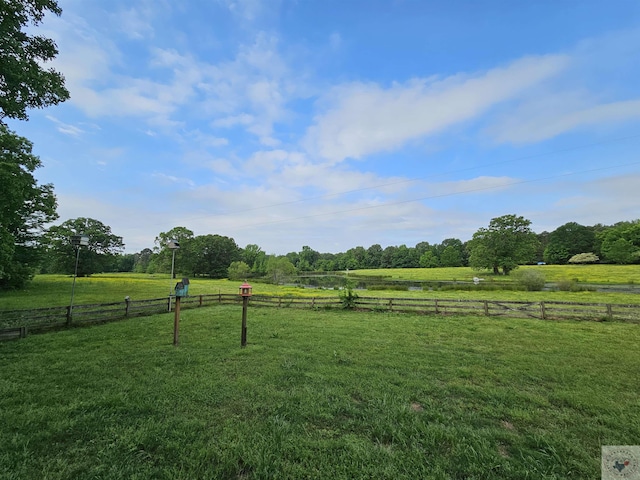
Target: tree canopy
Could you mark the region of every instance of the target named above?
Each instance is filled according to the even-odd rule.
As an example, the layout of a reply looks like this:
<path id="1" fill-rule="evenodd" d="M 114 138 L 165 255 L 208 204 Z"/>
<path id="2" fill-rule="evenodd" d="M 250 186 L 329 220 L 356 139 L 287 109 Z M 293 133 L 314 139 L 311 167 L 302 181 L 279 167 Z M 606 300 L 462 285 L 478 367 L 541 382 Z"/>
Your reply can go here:
<path id="1" fill-rule="evenodd" d="M 40 25 L 47 11 L 59 16 L 62 11 L 55 0 L 3 0 L 0 4 L 0 120 L 5 117 L 24 120 L 29 119 L 26 110 L 30 108 L 42 108 L 62 102 L 69 98 L 69 91 L 65 88 L 63 75 L 52 68 L 45 68 L 43 64 L 54 59 L 58 53 L 57 46 L 53 40 L 37 35 L 30 35 L 24 31 L 27 27 Z"/>
<path id="2" fill-rule="evenodd" d="M 117 269 L 115 265 L 117 256 L 122 252 L 124 245 L 122 238 L 112 233 L 110 227 L 95 219 L 81 217 L 76 219 L 67 220 L 60 225 L 51 227 L 44 238 L 47 249 L 47 260 L 48 270 L 54 273 L 64 273 L 69 274 L 74 273 L 76 251 L 71 242 L 71 236 L 83 234 L 89 237 L 89 246 L 79 248 L 78 276 L 83 276 Z"/>
<path id="3" fill-rule="evenodd" d="M 1 0 L 0 5 L 0 288 L 21 287 L 31 278 L 38 263 L 38 238 L 45 224 L 56 219 L 56 201 L 51 184 L 39 185 L 32 173 L 41 165 L 39 158 L 32 154 L 32 142 L 10 130 L 4 122 L 5 118 L 28 120 L 27 109 L 44 107 L 60 103 L 69 97 L 62 74 L 52 69 L 46 69 L 43 64 L 55 58 L 58 52 L 53 40 L 37 35 L 29 35 L 26 30 L 39 25 L 48 11 L 58 16 L 62 12 L 55 0 Z"/>
<path id="4" fill-rule="evenodd" d="M 546 263 L 559 264 L 565 264 L 573 256 L 580 253 L 592 251 L 595 243 L 595 234 L 593 228 L 583 226 L 575 222 L 569 222 L 559 227 L 549 234 L 547 238 L 547 245 L 544 251 L 544 259 Z"/>
<path id="5" fill-rule="evenodd" d="M 514 215 L 505 215 L 500 217 L 493 218 L 490 222 L 488 228 L 480 228 L 474 235 L 468 246 L 470 254 L 469 261 L 470 266 L 477 269 L 490 269 L 497 275 L 502 269 L 502 274 L 507 275 L 521 264 L 532 261 L 536 251 L 538 240 L 536 234 L 530 230 L 531 222 L 523 217 Z"/>
<path id="6" fill-rule="evenodd" d="M 57 218 L 56 201 L 51 184 L 39 185 L 32 173 L 41 166 L 40 159 L 32 153 L 32 145 L 30 141 L 16 134 L 0 122 L 0 288 L 21 287 L 31 276 L 38 261 L 38 238 L 43 230 L 43 226 Z"/>

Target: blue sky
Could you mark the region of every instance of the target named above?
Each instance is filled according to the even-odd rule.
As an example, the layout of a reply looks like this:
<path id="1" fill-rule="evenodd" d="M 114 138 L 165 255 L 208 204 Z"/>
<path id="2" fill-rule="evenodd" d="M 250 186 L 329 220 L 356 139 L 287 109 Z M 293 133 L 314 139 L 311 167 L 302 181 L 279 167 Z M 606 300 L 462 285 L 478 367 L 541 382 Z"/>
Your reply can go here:
<path id="1" fill-rule="evenodd" d="M 321 252 L 340 252 L 356 246 L 437 243 L 451 236 L 465 241 L 494 217 L 513 213 L 529 219 L 535 232 L 550 231 L 571 220 L 587 226 L 640 218 L 640 1 L 577 1 L 244 0 L 61 0 L 62 17 L 48 16 L 37 32 L 54 38 L 61 52 L 53 65 L 65 75 L 72 99 L 61 105 L 30 113 L 30 122 L 11 122 L 12 128 L 31 139 L 45 166 L 37 172 L 38 180 L 55 184 L 61 221 L 82 216 L 97 218 L 122 237 L 130 254 L 152 245 L 158 233 L 181 225 L 197 233 L 232 236 L 240 246 L 255 242 L 268 253 L 282 254 L 309 246 Z"/>

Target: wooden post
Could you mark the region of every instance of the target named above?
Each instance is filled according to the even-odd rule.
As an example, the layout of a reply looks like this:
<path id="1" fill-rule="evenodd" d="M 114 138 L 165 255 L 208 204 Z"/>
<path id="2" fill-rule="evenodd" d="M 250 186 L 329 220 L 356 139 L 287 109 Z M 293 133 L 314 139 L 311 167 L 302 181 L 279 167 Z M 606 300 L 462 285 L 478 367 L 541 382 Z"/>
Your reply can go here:
<path id="1" fill-rule="evenodd" d="M 67 310 L 66 315 L 66 325 L 69 326 L 71 325 L 72 321 L 72 308 L 71 306 L 67 306 L 66 309 Z"/>
<path id="2" fill-rule="evenodd" d="M 171 310 L 171 295 L 169 295 L 168 300 L 168 304 L 167 311 L 170 312 Z"/>
<path id="3" fill-rule="evenodd" d="M 243 304 L 242 319 L 241 342 L 241 347 L 245 347 L 247 343 L 247 317 L 248 297 L 243 295 Z"/>
<path id="4" fill-rule="evenodd" d="M 201 307 L 203 303 L 203 297 L 201 294 L 199 297 L 199 306 Z"/>
<path id="5" fill-rule="evenodd" d="M 435 313 L 437 314 L 441 313 L 439 311 L 438 303 L 438 300 L 436 299 L 434 300 L 435 306 Z"/>
<path id="6" fill-rule="evenodd" d="M 389 311 L 393 311 L 393 299 L 390 299 L 388 304 L 389 308 Z"/>
<path id="7" fill-rule="evenodd" d="M 541 315 L 541 319 L 545 320 L 546 318 L 546 310 L 545 306 L 544 301 L 541 301 L 540 304 Z"/>
<path id="8" fill-rule="evenodd" d="M 609 320 L 613 320 L 612 304 L 607 304 L 606 307 L 607 312 L 607 316 Z"/>
<path id="9" fill-rule="evenodd" d="M 489 311 L 488 302 L 486 299 L 483 303 L 484 303 L 484 313 L 487 317 L 489 315 Z"/>
<path id="10" fill-rule="evenodd" d="M 180 297 L 176 296 L 175 301 L 175 305 L 174 328 L 174 335 L 173 344 L 174 346 L 178 346 L 179 342 L 179 331 L 180 309 Z"/>
<path id="11" fill-rule="evenodd" d="M 312 309 L 315 308 L 315 297 L 313 297 L 312 300 L 311 307 Z"/>
<path id="12" fill-rule="evenodd" d="M 130 298 L 131 297 L 127 296 L 125 298 L 126 307 L 125 305 L 125 317 L 128 317 L 130 312 Z"/>

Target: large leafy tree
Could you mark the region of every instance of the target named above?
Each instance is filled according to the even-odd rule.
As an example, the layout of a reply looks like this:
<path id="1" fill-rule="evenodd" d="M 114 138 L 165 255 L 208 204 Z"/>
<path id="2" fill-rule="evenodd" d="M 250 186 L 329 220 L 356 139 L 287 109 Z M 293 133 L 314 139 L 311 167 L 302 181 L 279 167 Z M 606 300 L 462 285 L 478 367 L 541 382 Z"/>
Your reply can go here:
<path id="1" fill-rule="evenodd" d="M 601 242 L 601 249 L 606 261 L 621 264 L 628 264 L 640 262 L 640 220 L 636 220 L 629 222 L 620 222 L 602 231 L 599 235 Z"/>
<path id="2" fill-rule="evenodd" d="M 30 27 L 40 25 L 47 11 L 59 16 L 62 11 L 55 0 L 1 0 L 0 5 L 0 121 L 5 117 L 25 120 L 29 118 L 26 112 L 27 108 L 41 108 L 62 102 L 69 98 L 69 91 L 65 88 L 63 75 L 51 68 L 45 68 L 44 64 L 57 56 L 58 52 L 55 41 L 38 35 L 30 35 L 24 30 Z"/>
<path id="3" fill-rule="evenodd" d="M 538 242 L 536 234 L 530 230 L 531 222 L 523 217 L 514 215 L 506 215 L 494 218 L 490 222 L 488 228 L 480 228 L 474 235 L 468 246 L 470 254 L 469 261 L 470 266 L 476 269 L 491 269 L 495 274 L 499 274 L 501 269 L 503 275 L 507 275 L 521 264 L 529 262 L 534 258 Z"/>
<path id="4" fill-rule="evenodd" d="M 49 184 L 39 185 L 32 173 L 41 166 L 40 158 L 32 154 L 32 144 L 25 138 L 17 135 L 9 130 L 5 125 L 0 123 L 0 288 L 21 287 L 31 276 L 39 260 L 37 247 L 39 237 L 43 230 L 43 225 L 56 219 L 56 201 L 53 191 L 53 186 Z"/>
<path id="5" fill-rule="evenodd" d="M 547 246 L 544 251 L 544 258 L 545 262 L 555 264 L 565 264 L 572 256 L 581 253 L 594 251 L 595 235 L 593 229 L 579 224 L 575 222 L 569 222 L 559 227 L 549 234 L 547 240 Z"/>
<path id="6" fill-rule="evenodd" d="M 279 257 L 273 256 L 268 257 L 266 269 L 267 274 L 271 279 L 274 284 L 278 284 L 288 277 L 295 274 L 296 268 L 286 256 L 281 256 Z"/>
<path id="7" fill-rule="evenodd" d="M 241 254 L 241 250 L 237 245 L 234 239 L 229 237 L 209 234 L 195 237 L 191 244 L 190 255 L 192 255 L 191 262 L 191 270 L 194 275 L 204 275 L 213 278 L 226 278 L 228 274 L 228 268 L 234 262 L 240 260 Z"/>
<path id="8" fill-rule="evenodd" d="M 33 173 L 41 164 L 39 158 L 32 154 L 32 143 L 8 129 L 4 122 L 6 118 L 22 120 L 28 120 L 27 108 L 41 108 L 64 101 L 69 97 L 62 75 L 54 70 L 45 68 L 44 64 L 58 54 L 55 43 L 50 39 L 36 35 L 30 35 L 24 30 L 39 25 L 48 11 L 60 16 L 61 11 L 55 0 L 0 0 L 0 288 L 21 287 L 30 279 L 39 261 L 37 243 L 43 225 L 56 219 L 56 203 L 52 185 L 38 185 Z"/>
<path id="9" fill-rule="evenodd" d="M 155 239 L 154 256 L 149 267 L 155 272 L 159 272 L 170 273 L 173 261 L 175 270 L 174 275 L 178 272 L 191 272 L 193 265 L 193 254 L 192 250 L 194 237 L 194 232 L 185 227 L 177 226 L 166 232 L 160 232 Z M 179 247 L 175 252 L 168 248 L 168 243 L 172 240 L 178 242 Z"/>
<path id="10" fill-rule="evenodd" d="M 81 217 L 65 221 L 61 225 L 51 227 L 44 237 L 47 249 L 47 270 L 56 273 L 73 274 L 75 268 L 76 250 L 71 241 L 72 236 L 83 234 L 89 237 L 89 246 L 79 248 L 78 275 L 84 276 L 96 273 L 115 270 L 118 256 L 122 252 L 124 245 L 121 237 L 113 234 L 110 227 L 95 219 Z"/>

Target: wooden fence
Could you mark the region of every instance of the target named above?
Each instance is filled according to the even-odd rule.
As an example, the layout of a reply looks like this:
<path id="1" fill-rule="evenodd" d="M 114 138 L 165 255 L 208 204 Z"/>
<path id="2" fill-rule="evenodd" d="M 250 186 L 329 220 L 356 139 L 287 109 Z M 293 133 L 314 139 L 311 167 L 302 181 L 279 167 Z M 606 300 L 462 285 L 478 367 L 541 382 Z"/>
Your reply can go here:
<path id="1" fill-rule="evenodd" d="M 354 303 L 355 309 L 361 311 L 414 313 L 422 314 L 453 315 L 466 314 L 549 320 L 565 319 L 599 321 L 611 320 L 640 323 L 640 305 L 560 302 L 548 301 L 536 302 L 455 299 L 388 298 L 358 297 Z M 104 322 L 171 311 L 175 300 L 170 297 L 142 300 L 127 300 L 120 302 L 101 304 L 66 306 L 26 310 L 0 311 L 0 340 L 26 337 L 27 332 L 39 332 L 79 325 Z M 250 305 L 260 307 L 321 309 L 326 308 L 339 308 L 343 305 L 338 297 L 316 297 L 312 298 L 253 295 L 250 299 Z M 215 294 L 184 297 L 181 301 L 181 308 L 195 308 L 219 304 L 241 304 L 241 297 L 233 294 Z"/>

